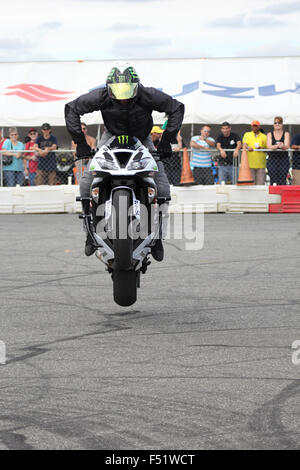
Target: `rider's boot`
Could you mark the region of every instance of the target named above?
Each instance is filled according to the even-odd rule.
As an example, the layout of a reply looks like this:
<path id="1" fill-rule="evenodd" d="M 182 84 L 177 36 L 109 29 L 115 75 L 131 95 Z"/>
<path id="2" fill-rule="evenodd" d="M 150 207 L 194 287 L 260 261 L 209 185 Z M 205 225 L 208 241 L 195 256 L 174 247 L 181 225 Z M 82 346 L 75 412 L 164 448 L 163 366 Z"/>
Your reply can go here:
<path id="1" fill-rule="evenodd" d="M 159 237 L 156 241 L 155 245 L 151 248 L 151 253 L 154 259 L 159 262 L 163 261 L 164 257 L 164 249 L 162 241 L 166 238 L 167 234 L 168 221 L 169 217 L 169 201 L 164 198 L 160 201 L 159 207 L 160 213 L 160 226 Z"/>
<path id="2" fill-rule="evenodd" d="M 164 258 L 164 248 L 162 242 L 163 241 L 159 238 L 154 245 L 151 250 L 151 253 L 153 257 L 156 261 L 161 262 Z"/>
<path id="3" fill-rule="evenodd" d="M 86 220 L 91 218 L 90 209 L 90 204 L 91 198 L 87 196 L 81 196 L 76 198 L 76 201 L 81 201 L 82 207 L 82 214 L 78 217 L 84 220 L 83 227 L 87 235 L 85 245 L 85 254 L 86 256 L 90 256 L 95 252 L 97 248 L 94 245 L 93 240 L 89 233 L 87 229 L 87 225 L 90 221 Z"/>
<path id="4" fill-rule="evenodd" d="M 90 256 L 96 251 L 96 247 L 94 246 L 93 241 L 91 237 L 88 232 L 85 244 L 85 254 L 86 256 Z"/>

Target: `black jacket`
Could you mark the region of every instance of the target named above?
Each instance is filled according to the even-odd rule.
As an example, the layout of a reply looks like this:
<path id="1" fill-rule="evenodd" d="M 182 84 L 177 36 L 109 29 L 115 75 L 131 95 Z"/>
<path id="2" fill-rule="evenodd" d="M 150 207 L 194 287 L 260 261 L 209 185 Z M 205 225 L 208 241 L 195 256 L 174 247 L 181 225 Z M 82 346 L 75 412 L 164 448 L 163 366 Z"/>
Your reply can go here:
<path id="1" fill-rule="evenodd" d="M 152 87 L 144 87 L 140 83 L 137 97 L 124 105 L 109 97 L 106 87 L 99 88 L 81 96 L 65 105 L 65 117 L 67 129 L 72 137 L 73 141 L 77 144 L 85 142 L 85 137 L 81 130 L 80 116 L 89 113 L 100 110 L 102 114 L 104 124 L 107 130 L 114 135 L 124 135 L 135 136 L 142 141 L 150 134 L 153 124 L 152 111 L 165 112 L 168 116 L 168 123 L 162 139 L 166 144 L 176 140 L 176 136 L 182 124 L 184 113 L 184 104 L 180 102 L 168 95 Z"/>

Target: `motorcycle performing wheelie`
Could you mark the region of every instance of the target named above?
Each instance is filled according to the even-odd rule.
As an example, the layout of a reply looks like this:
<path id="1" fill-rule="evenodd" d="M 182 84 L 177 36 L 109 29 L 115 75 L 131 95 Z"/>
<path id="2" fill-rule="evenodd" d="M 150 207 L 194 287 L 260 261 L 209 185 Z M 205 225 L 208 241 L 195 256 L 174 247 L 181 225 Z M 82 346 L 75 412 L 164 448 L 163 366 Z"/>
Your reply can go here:
<path id="1" fill-rule="evenodd" d="M 170 185 L 162 162 L 172 155 L 171 143 L 176 143 L 176 136 L 183 122 L 184 104 L 157 88 L 143 86 L 134 67 L 128 63 L 116 63 L 107 76 L 105 85 L 94 88 L 65 105 L 65 113 L 66 127 L 76 146 L 76 156 L 81 159 L 91 157 L 91 149 L 82 130 L 80 116 L 100 110 L 104 126 L 98 150 L 80 180 L 80 197 L 83 207 L 83 218 L 87 234 L 85 245 L 85 256 L 91 256 L 94 252 L 104 262 L 113 279 L 114 300 L 120 305 L 127 306 L 135 302 L 141 274 L 146 272 L 149 261 L 148 256 L 150 252 L 155 261 L 162 261 L 164 256 L 162 240 L 164 233 L 163 214 L 167 215 L 167 208 L 164 202 L 170 200 Z M 150 135 L 153 124 L 152 112 L 165 113 L 167 124 L 156 150 Z"/>
<path id="2" fill-rule="evenodd" d="M 106 266 L 107 271 L 111 274 L 113 285 L 113 296 L 116 303 L 122 306 L 130 306 L 137 300 L 137 289 L 140 285 L 141 273 L 145 274 L 150 261 L 148 256 L 157 239 L 161 237 L 162 225 L 162 214 L 160 206 L 165 200 L 158 200 L 156 184 L 153 178 L 154 173 L 158 171 L 157 163 L 150 151 L 136 138 L 124 135 L 111 137 L 93 156 L 89 169 L 93 174 L 90 197 L 77 197 L 82 203 L 84 225 L 96 248 L 95 254 Z"/>

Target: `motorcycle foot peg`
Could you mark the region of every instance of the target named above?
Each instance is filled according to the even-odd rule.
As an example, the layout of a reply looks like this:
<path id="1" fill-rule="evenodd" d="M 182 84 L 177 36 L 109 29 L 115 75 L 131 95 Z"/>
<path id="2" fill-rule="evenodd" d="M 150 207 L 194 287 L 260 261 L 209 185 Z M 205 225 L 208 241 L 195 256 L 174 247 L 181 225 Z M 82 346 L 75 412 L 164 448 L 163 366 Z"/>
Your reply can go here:
<path id="1" fill-rule="evenodd" d="M 78 215 L 78 218 L 81 219 L 85 219 L 90 218 L 91 220 L 92 216 L 91 214 L 86 214 L 82 213 Z"/>
<path id="2" fill-rule="evenodd" d="M 81 202 L 82 206 L 82 208 L 84 215 L 85 215 L 89 214 L 90 210 L 90 203 L 92 199 L 91 197 L 76 197 L 76 200 Z"/>
<path id="3" fill-rule="evenodd" d="M 93 199 L 90 197 L 85 197 L 77 196 L 76 199 L 77 202 L 85 201 L 89 200 L 87 201 L 90 201 Z"/>

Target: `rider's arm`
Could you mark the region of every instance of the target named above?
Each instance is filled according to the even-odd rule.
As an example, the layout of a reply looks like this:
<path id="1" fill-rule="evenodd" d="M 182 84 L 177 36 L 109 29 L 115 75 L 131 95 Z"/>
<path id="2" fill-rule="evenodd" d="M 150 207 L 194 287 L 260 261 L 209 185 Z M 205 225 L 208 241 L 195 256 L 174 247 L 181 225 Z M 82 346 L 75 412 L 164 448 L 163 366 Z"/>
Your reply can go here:
<path id="1" fill-rule="evenodd" d="M 104 88 L 99 88 L 81 96 L 65 105 L 65 116 L 66 126 L 75 144 L 86 143 L 85 136 L 81 129 L 81 125 L 80 116 L 89 113 L 100 110 L 104 102 L 106 89 Z"/>
<path id="2" fill-rule="evenodd" d="M 176 136 L 181 127 L 184 115 L 184 111 L 185 109 L 184 104 L 171 97 L 171 96 L 157 89 L 149 87 L 143 87 L 145 100 L 149 102 L 149 107 L 156 111 L 166 113 L 168 117 L 168 121 L 167 126 L 164 132 L 162 137 L 162 141 L 171 142 L 176 143 Z"/>

